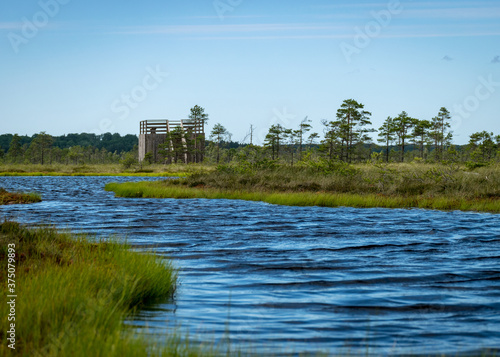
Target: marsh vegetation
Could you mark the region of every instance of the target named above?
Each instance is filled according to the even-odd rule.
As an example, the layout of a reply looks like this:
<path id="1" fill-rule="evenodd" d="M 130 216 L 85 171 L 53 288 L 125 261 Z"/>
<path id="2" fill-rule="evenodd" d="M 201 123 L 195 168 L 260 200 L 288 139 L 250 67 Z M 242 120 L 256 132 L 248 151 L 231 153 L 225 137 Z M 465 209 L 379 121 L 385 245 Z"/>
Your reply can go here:
<path id="1" fill-rule="evenodd" d="M 495 166 L 481 168 L 471 171 L 460 165 L 433 165 L 417 163 L 409 164 L 363 164 L 353 165 L 341 162 L 332 162 L 324 160 L 317 160 L 298 164 L 294 166 L 278 165 L 272 162 L 234 166 L 226 165 L 218 166 L 216 170 L 193 174 L 183 178 L 154 182 L 115 184 L 108 184 L 105 188 L 123 197 L 219 198 L 244 199 L 287 205 L 310 206 L 332 206 L 406 208 L 413 207 L 450 210 L 455 209 L 500 212 L 500 169 Z"/>
<path id="2" fill-rule="evenodd" d="M 12 204 L 16 204 L 35 203 L 41 201 L 41 195 L 34 193 L 25 193 L 9 192 L 3 188 L 0 187 L 0 205 Z"/>
<path id="3" fill-rule="evenodd" d="M 15 247 L 15 289 L 17 300 L 14 323 L 16 338 L 15 349 L 7 348 L 7 329 L 3 328 L 0 335 L 3 342 L 0 346 L 0 356 L 155 356 L 166 355 L 192 356 L 214 354 L 214 349 L 209 347 L 204 349 L 190 345 L 188 340 L 175 335 L 165 336 L 161 343 L 156 343 L 142 335 L 138 335 L 124 325 L 123 320 L 135 310 L 150 303 L 172 299 L 176 290 L 177 272 L 170 262 L 151 254 L 142 254 L 131 251 L 128 247 L 113 240 L 97 241 L 91 237 L 58 232 L 52 227 L 27 228 L 13 221 L 3 221 L 0 225 L 0 259 L 6 268 L 9 255 L 8 247 Z M 7 296 L 7 269 L 2 269 L 0 277 L 2 295 Z M 1 304 L 0 311 L 5 318 L 9 315 L 9 305 Z"/>

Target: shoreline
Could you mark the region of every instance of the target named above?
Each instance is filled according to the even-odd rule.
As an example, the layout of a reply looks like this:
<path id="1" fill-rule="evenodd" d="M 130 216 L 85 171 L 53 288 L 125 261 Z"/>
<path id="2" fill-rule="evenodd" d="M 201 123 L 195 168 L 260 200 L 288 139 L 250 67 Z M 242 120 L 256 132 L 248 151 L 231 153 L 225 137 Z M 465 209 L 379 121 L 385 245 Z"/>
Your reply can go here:
<path id="1" fill-rule="evenodd" d="M 156 342 L 147 335 L 134 333 L 123 322 L 131 313 L 145 305 L 161 301 L 169 301 L 174 298 L 177 284 L 177 270 L 170 262 L 151 253 L 134 252 L 130 247 L 115 240 L 95 240 L 79 234 L 61 233 L 53 227 L 29 228 L 14 221 L 4 220 L 0 224 L 0 241 L 5 248 L 0 253 L 0 259 L 5 265 L 9 264 L 9 275 L 6 268 L 0 272 L 1 291 L 6 296 L 11 296 L 10 304 L 1 304 L 0 309 L 2 316 L 9 316 L 8 328 L 2 329 L 0 336 L 4 341 L 0 348 L 0 356 L 52 355 L 63 356 L 143 356 L 155 351 L 155 355 L 216 355 L 214 348 L 198 346 L 182 339 L 174 334 L 165 336 L 162 343 Z"/>
<path id="2" fill-rule="evenodd" d="M 116 197 L 131 198 L 160 198 L 193 199 L 197 198 L 212 199 L 237 199 L 251 201 L 257 201 L 280 205 L 293 206 L 345 207 L 362 208 L 376 208 L 405 209 L 416 208 L 448 211 L 455 210 L 496 213 L 500 213 L 500 199 L 460 199 L 444 196 L 427 197 L 422 195 L 406 196 L 390 196 L 375 194 L 333 193 L 307 191 L 303 192 L 267 192 L 263 191 L 257 192 L 249 190 L 229 190 L 208 188 L 190 187 L 168 184 L 161 181 L 155 182 L 119 183 L 110 183 L 105 186 L 105 190 L 114 192 Z"/>
<path id="3" fill-rule="evenodd" d="M 203 172 L 212 169 L 204 165 L 199 164 L 195 165 L 175 164 L 170 165 L 158 164 L 152 164 L 141 166 L 135 165 L 131 167 L 125 167 L 120 164 L 48 164 L 44 165 L 36 164 L 0 164 L 0 177 L 17 176 L 126 176 L 149 177 L 185 177 L 197 172 Z"/>
<path id="4" fill-rule="evenodd" d="M 185 172 L 173 173 L 77 173 L 55 172 L 0 172 L 0 177 L 63 177 L 128 177 L 126 176 L 133 177 L 185 177 L 190 174 Z"/>

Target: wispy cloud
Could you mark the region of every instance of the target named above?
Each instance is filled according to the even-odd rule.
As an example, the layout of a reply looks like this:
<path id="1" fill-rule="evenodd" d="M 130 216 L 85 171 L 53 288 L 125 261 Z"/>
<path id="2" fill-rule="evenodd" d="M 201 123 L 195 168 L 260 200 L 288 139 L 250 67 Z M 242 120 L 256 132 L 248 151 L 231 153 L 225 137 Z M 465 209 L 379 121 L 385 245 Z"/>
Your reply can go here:
<path id="1" fill-rule="evenodd" d="M 220 33 L 224 34 L 237 33 L 245 33 L 264 32 L 268 33 L 298 31 L 335 31 L 345 29 L 345 27 L 340 25 L 332 25 L 328 24 L 322 25 L 312 24 L 276 23 L 260 24 L 239 24 L 217 25 L 184 25 L 162 26 L 143 26 L 129 27 L 114 31 L 115 33 L 124 34 L 195 34 Z"/>
<path id="2" fill-rule="evenodd" d="M 255 23 L 251 24 L 227 24 L 205 25 L 173 25 L 169 26 L 159 25 L 134 26 L 109 29 L 108 33 L 122 35 L 155 35 L 182 36 L 192 39 L 226 39 L 230 40 L 243 39 L 329 39 L 352 38 L 355 34 L 355 27 L 349 24 L 287 23 Z M 431 26 L 415 25 L 403 25 L 393 26 L 385 33 L 381 34 L 379 38 L 423 38 L 446 37 L 467 37 L 500 36 L 500 27 L 491 29 L 489 25 L 481 25 L 465 24 L 457 25 L 443 24 L 430 27 Z"/>
<path id="3" fill-rule="evenodd" d="M 296 39 L 302 40 L 325 39 L 346 39 L 355 37 L 355 25 L 339 21 L 333 22 L 323 21 L 325 22 L 273 23 L 219 24 L 197 25 L 148 25 L 126 26 L 89 26 L 82 23 L 73 23 L 63 22 L 51 23 L 47 27 L 54 31 L 62 31 L 72 34 L 79 32 L 93 35 L 97 29 L 101 33 L 120 35 L 158 35 L 178 37 L 197 40 L 253 40 Z M 462 23 L 456 24 L 444 23 L 432 26 L 412 22 L 407 24 L 400 24 L 392 26 L 377 37 L 386 39 L 423 38 L 443 38 L 500 36 L 500 26 L 491 26 L 491 24 L 474 24 Z M 0 22 L 0 31 L 21 31 L 23 24 L 16 22 Z M 500 60 L 496 57 L 494 61 Z"/>
<path id="4" fill-rule="evenodd" d="M 400 5 L 403 10 L 397 17 L 408 19 L 417 20 L 439 19 L 444 20 L 465 20 L 469 21 L 480 20 L 500 20 L 500 6 L 498 1 L 461 1 L 447 2 L 443 1 L 427 2 L 405 1 L 401 0 Z M 343 20 L 366 19 L 371 13 L 389 8 L 387 2 L 370 2 L 360 3 L 359 2 L 348 4 L 337 4 L 314 6 L 310 8 L 319 12 L 314 15 L 318 18 L 342 19 Z"/>
<path id="5" fill-rule="evenodd" d="M 495 19 L 500 19 L 500 9 L 499 5 L 494 7 L 471 8 L 467 7 L 455 7 L 451 8 L 447 7 L 439 8 L 424 8 L 420 9 L 416 8 L 412 8 L 406 9 L 402 12 L 401 17 L 406 18 L 426 19 L 431 18 L 435 18 L 453 20 L 453 19 L 460 20 L 466 19 L 468 20 Z"/>
<path id="6" fill-rule="evenodd" d="M 337 39 L 353 39 L 353 34 L 341 34 L 319 35 L 288 35 L 284 34 L 282 35 L 240 36 L 213 36 L 193 37 L 187 39 L 204 40 L 275 40 L 286 39 L 309 40 L 328 39 L 332 40 Z M 379 38 L 392 39 L 430 38 L 446 38 L 469 37 L 500 36 L 500 31 L 492 33 L 472 33 L 468 34 L 456 33 L 441 34 L 439 33 L 417 34 L 402 34 L 380 35 Z"/>
<path id="7" fill-rule="evenodd" d="M 224 15 L 225 20 L 226 19 L 256 19 L 269 18 L 273 16 L 269 15 Z M 203 16 L 190 16 L 183 17 L 181 18 L 189 20 L 196 19 L 205 19 L 212 20 L 214 19 L 219 20 L 221 16 L 215 15 L 207 15 Z"/>
<path id="8" fill-rule="evenodd" d="M 450 62 L 454 60 L 453 58 L 447 55 L 443 57 L 442 60 L 445 61 Z"/>
<path id="9" fill-rule="evenodd" d="M 0 22 L 0 31 L 22 31 L 23 29 L 26 25 L 26 23 L 20 22 Z M 61 28 L 66 30 L 71 24 L 65 23 L 58 23 L 52 22 L 45 25 L 43 29 L 54 29 Z"/>
<path id="10" fill-rule="evenodd" d="M 491 62 L 491 63 L 498 64 L 500 63 L 500 56 L 495 56 Z"/>
<path id="11" fill-rule="evenodd" d="M 428 8 L 445 7 L 452 8 L 457 6 L 462 7 L 469 7 L 474 8 L 499 5 L 497 0 L 456 0 L 452 2 L 447 0 L 437 1 L 430 1 L 400 0 L 401 5 L 406 7 L 410 6 L 415 7 L 423 7 Z M 355 2 L 333 2 L 327 5 L 311 5 L 310 8 L 325 9 L 350 8 L 367 8 L 369 9 L 379 7 L 387 7 L 389 2 L 387 1 L 357 1 Z"/>

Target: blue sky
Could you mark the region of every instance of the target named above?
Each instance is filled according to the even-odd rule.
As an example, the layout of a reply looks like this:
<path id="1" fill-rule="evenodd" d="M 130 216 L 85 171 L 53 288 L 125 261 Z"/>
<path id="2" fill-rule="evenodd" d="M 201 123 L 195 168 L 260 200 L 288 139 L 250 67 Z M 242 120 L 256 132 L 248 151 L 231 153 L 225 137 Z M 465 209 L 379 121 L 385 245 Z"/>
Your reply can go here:
<path id="1" fill-rule="evenodd" d="M 255 128 L 255 141 L 260 142 L 272 123 L 295 128 L 306 115 L 313 121 L 315 131 L 322 134 L 321 119 L 333 119 L 343 100 L 353 98 L 364 104 L 376 129 L 389 116 L 396 116 L 405 109 L 414 118 L 431 119 L 444 105 L 453 113 L 452 127 L 456 143 L 466 143 L 471 132 L 486 130 L 500 134 L 500 4 L 498 0 L 474 1 L 430 1 L 266 0 L 117 1 L 73 0 L 3 0 L 0 6 L 0 124 L 0 133 L 32 134 L 43 131 L 55 135 L 84 132 L 113 132 L 137 134 L 140 120 L 155 118 L 186 118 L 194 105 L 202 105 L 210 116 L 209 129 L 216 123 L 222 123 L 233 135 L 232 140 L 243 141 L 252 124 Z"/>

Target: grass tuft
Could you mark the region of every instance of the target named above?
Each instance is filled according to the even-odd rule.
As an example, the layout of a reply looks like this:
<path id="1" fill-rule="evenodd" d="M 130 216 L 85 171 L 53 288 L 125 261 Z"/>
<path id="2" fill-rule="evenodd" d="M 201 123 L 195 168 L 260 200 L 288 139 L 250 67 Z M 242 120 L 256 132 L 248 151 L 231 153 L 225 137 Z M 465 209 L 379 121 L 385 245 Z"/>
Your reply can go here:
<path id="1" fill-rule="evenodd" d="M 177 276 L 176 271 L 170 263 L 152 254 L 142 254 L 132 251 L 125 246 L 114 241 L 103 241 L 93 242 L 83 236 L 59 233 L 52 227 L 26 228 L 13 221 L 4 221 L 0 226 L 0 259 L 6 268 L 9 252 L 8 247 L 15 247 L 15 284 L 16 304 L 15 319 L 16 341 L 15 350 L 8 348 L 6 327 L 1 329 L 0 337 L 3 342 L 0 346 L 0 356 L 183 356 L 216 355 L 213 348 L 206 349 L 190 345 L 188 341 L 175 336 L 166 337 L 162 343 L 155 343 L 143 336 L 134 334 L 124 326 L 123 321 L 128 314 L 146 304 L 160 300 L 164 301 L 173 298 Z M 1 269 L 0 274 L 1 293 L 4 297 L 12 293 L 7 293 L 7 269 Z M 0 305 L 0 313 L 4 322 L 2 326 L 11 326 L 7 319 L 10 307 L 5 303 Z"/>
<path id="2" fill-rule="evenodd" d="M 11 193 L 0 187 L 0 205 L 15 204 L 19 204 L 36 203 L 41 201 L 41 195 L 34 193 Z"/>

